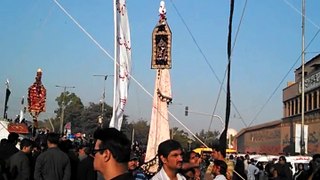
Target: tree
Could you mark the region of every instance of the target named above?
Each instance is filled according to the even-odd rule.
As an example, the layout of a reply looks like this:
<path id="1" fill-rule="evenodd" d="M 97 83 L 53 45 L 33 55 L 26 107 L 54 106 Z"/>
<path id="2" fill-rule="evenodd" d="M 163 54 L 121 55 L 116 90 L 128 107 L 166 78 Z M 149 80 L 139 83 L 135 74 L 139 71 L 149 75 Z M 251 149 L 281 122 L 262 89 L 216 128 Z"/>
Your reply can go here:
<path id="1" fill-rule="evenodd" d="M 183 148 L 183 149 L 188 150 L 189 148 L 189 144 L 190 138 L 188 137 L 188 133 L 183 130 L 180 130 L 176 127 L 174 127 L 170 130 L 171 134 L 171 138 L 179 142 Z"/>
<path id="2" fill-rule="evenodd" d="M 143 120 L 138 120 L 140 121 L 134 122 L 134 121 L 130 123 L 132 128 L 133 130 L 134 128 L 134 139 L 140 143 L 138 144 L 146 145 L 147 143 L 149 131 L 149 126 L 147 121 Z"/>
<path id="3" fill-rule="evenodd" d="M 55 132 L 59 130 L 60 120 L 61 119 L 55 118 L 48 118 L 50 119 L 46 119 L 41 123 L 39 123 L 39 127 L 41 128 L 45 128 L 50 130 L 51 132 Z"/>
<path id="4" fill-rule="evenodd" d="M 219 133 L 220 135 L 219 131 L 204 131 L 204 129 L 203 129 L 199 132 L 201 133 L 196 133 L 196 136 L 203 142 L 208 146 L 209 146 L 215 141 L 219 139 Z M 194 140 L 196 141 L 192 142 L 192 146 L 199 147 L 204 145 L 200 143 L 201 142 Z"/>
<path id="5" fill-rule="evenodd" d="M 79 124 L 78 121 L 81 117 L 81 114 L 84 108 L 84 106 L 80 99 L 75 93 L 71 93 L 68 91 L 64 92 L 62 92 L 59 97 L 56 98 L 56 102 L 58 103 L 58 109 L 54 112 L 56 112 L 56 118 L 59 119 L 61 118 L 62 110 L 64 105 L 64 120 L 63 125 L 67 123 L 67 122 L 71 122 L 72 126 L 78 127 L 76 126 Z"/>

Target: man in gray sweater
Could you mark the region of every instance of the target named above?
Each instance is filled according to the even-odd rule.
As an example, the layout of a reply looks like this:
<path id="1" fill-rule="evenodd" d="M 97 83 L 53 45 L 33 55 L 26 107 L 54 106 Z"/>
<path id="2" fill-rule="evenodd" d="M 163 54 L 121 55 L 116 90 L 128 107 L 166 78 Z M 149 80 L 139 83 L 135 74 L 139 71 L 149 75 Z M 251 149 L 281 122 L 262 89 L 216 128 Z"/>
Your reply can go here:
<path id="1" fill-rule="evenodd" d="M 31 177 L 31 173 L 30 162 L 28 156 L 28 154 L 30 154 L 32 149 L 33 143 L 31 140 L 27 139 L 23 139 L 20 143 L 20 149 L 22 149 L 13 155 L 11 157 L 9 160 L 9 167 L 10 175 L 9 179 L 16 180 L 29 180 Z"/>
<path id="2" fill-rule="evenodd" d="M 59 138 L 59 134 L 53 133 L 49 133 L 47 136 L 47 141 L 48 149 L 44 152 L 39 155 L 36 161 L 35 167 L 34 178 L 36 180 L 70 180 L 71 174 L 71 166 L 70 161 L 68 156 L 58 148 Z"/>

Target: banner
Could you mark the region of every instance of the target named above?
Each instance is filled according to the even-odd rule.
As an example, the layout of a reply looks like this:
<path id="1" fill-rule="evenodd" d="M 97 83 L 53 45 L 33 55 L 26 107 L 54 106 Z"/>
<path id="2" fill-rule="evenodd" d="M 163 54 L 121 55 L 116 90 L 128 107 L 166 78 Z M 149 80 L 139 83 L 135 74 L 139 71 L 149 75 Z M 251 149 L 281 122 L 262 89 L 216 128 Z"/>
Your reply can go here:
<path id="1" fill-rule="evenodd" d="M 131 69 L 131 50 L 130 31 L 127 11 L 126 4 L 126 0 L 114 0 L 115 32 L 115 51 L 114 74 L 114 90 L 113 111 L 113 115 L 110 122 L 109 126 L 120 130 L 121 128 L 125 106 L 127 102 L 127 99 Z"/>
<path id="2" fill-rule="evenodd" d="M 301 142 L 301 124 L 295 124 L 295 151 L 296 153 L 300 153 L 301 147 L 300 140 Z M 305 154 L 307 154 L 308 150 L 308 125 L 304 125 L 304 136 L 305 150 Z"/>
<path id="3" fill-rule="evenodd" d="M 11 92 L 9 88 L 9 82 L 7 79 L 6 84 L 6 89 L 5 98 L 4 113 L 3 118 L 6 119 L 7 119 L 7 115 L 8 105 L 7 107 L 8 102 Z"/>

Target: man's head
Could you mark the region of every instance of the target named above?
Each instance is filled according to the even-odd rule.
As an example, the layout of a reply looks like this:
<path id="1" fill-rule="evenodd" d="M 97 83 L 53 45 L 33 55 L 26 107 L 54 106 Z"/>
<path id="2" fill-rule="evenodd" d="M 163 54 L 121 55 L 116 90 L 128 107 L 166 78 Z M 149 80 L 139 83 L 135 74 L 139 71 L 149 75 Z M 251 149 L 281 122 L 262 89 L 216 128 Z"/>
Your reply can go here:
<path id="1" fill-rule="evenodd" d="M 47 144 L 49 148 L 51 147 L 55 147 L 59 144 L 60 136 L 59 134 L 55 133 L 48 133 L 47 136 Z"/>
<path id="2" fill-rule="evenodd" d="M 8 136 L 8 142 L 13 144 L 16 145 L 18 141 L 19 135 L 17 133 L 13 132 L 11 132 Z"/>
<path id="3" fill-rule="evenodd" d="M 219 144 L 220 143 L 215 143 L 213 144 L 212 145 L 212 154 L 211 154 L 213 159 L 217 159 L 222 160 L 226 157 L 223 157 L 223 152 L 222 154 L 223 149 L 222 148 Z"/>
<path id="4" fill-rule="evenodd" d="M 94 166 L 95 170 L 102 172 L 110 162 L 127 166 L 127 162 L 130 160 L 131 143 L 125 135 L 121 132 L 114 128 L 108 128 L 104 129 L 99 129 L 94 133 L 94 137 L 96 141 L 95 144 L 93 152 L 95 157 L 94 162 Z"/>
<path id="5" fill-rule="evenodd" d="M 255 162 L 255 161 L 252 157 L 250 160 L 250 164 L 253 164 L 254 166 Z"/>
<path id="6" fill-rule="evenodd" d="M 185 156 L 184 162 L 187 162 L 195 164 L 199 163 L 200 155 L 194 151 L 190 151 L 186 153 Z"/>
<path id="7" fill-rule="evenodd" d="M 177 170 L 181 168 L 182 166 L 183 159 L 182 158 L 182 154 L 183 154 L 181 145 L 180 144 L 180 143 L 174 140 L 167 140 L 159 144 L 158 148 L 158 152 L 159 162 L 165 167 L 163 168 L 168 168 L 173 170 Z"/>
<path id="8" fill-rule="evenodd" d="M 286 160 L 285 156 L 280 156 L 279 159 L 279 164 L 286 164 Z"/>
<path id="9" fill-rule="evenodd" d="M 246 160 L 250 160 L 250 158 L 249 154 L 246 154 L 245 157 Z"/>
<path id="10" fill-rule="evenodd" d="M 20 143 L 20 150 L 25 153 L 31 153 L 33 146 L 34 145 L 33 141 L 32 141 L 28 139 L 23 139 Z"/>
<path id="11" fill-rule="evenodd" d="M 310 165 L 313 172 L 315 172 L 319 170 L 320 168 L 320 154 L 314 154 L 312 160 L 310 161 Z"/>
<path id="12" fill-rule="evenodd" d="M 227 168 L 227 163 L 226 165 L 225 161 L 216 159 L 215 161 L 214 159 L 214 165 L 212 170 L 215 175 L 217 175 L 221 174 L 225 176 L 226 176 Z"/>
<path id="13" fill-rule="evenodd" d="M 89 145 L 86 144 L 82 144 L 78 146 L 78 155 L 80 156 L 84 156 L 90 154 L 90 149 Z"/>
<path id="14" fill-rule="evenodd" d="M 131 171 L 136 169 L 139 165 L 139 158 L 135 153 L 131 152 L 130 157 L 130 159 L 128 163 L 128 169 L 131 170 Z"/>

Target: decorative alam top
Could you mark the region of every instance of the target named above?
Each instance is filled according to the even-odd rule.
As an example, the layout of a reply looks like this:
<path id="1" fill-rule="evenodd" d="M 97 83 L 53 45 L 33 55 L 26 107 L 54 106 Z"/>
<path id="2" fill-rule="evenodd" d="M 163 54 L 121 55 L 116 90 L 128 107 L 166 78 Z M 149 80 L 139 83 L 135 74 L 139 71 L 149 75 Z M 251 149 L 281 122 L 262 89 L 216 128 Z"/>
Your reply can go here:
<path id="1" fill-rule="evenodd" d="M 34 113 L 35 117 L 36 116 L 40 113 L 45 111 L 46 92 L 46 90 L 42 83 L 41 79 L 42 75 L 42 70 L 38 68 L 37 73 L 35 78 L 35 82 L 29 87 L 28 92 L 28 109 L 30 113 Z"/>
<path id="2" fill-rule="evenodd" d="M 162 20 L 166 20 L 166 12 L 165 3 L 166 2 L 162 1 L 161 0 L 159 9 L 160 17 L 160 22 Z"/>

